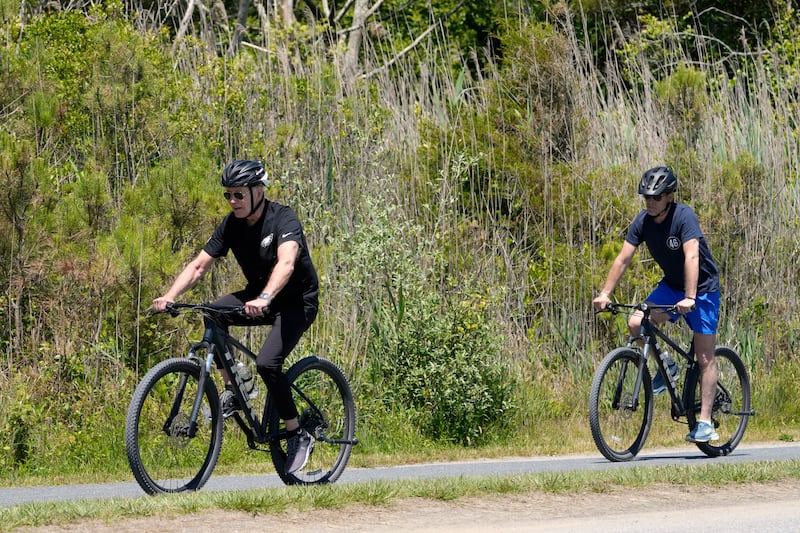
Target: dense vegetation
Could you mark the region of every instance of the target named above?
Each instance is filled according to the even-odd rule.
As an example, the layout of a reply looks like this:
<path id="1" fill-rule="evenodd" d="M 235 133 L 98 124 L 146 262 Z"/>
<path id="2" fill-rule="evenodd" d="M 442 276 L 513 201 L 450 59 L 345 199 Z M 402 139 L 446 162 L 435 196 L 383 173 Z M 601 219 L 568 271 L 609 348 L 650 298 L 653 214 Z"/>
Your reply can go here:
<path id="1" fill-rule="evenodd" d="M 60 3 L 0 0 L 0 365 L 0 477 L 75 472 L 125 472 L 121 435 L 128 400 L 140 376 L 157 361 L 182 352 L 199 331 L 199 321 L 149 315 L 148 306 L 203 243 L 227 208 L 216 181 L 226 161 L 244 157 L 264 160 L 272 179 L 267 194 L 299 211 L 323 282 L 322 311 L 297 353 L 321 353 L 341 365 L 353 382 L 359 408 L 359 454 L 411 453 L 430 446 L 508 445 L 531 450 L 558 451 L 541 432 L 548 423 L 587 434 L 583 414 L 593 367 L 605 351 L 623 339 L 624 321 L 595 319 L 589 306 L 638 208 L 635 181 L 643 169 L 663 162 L 675 168 L 681 180 L 679 198 L 696 208 L 722 272 L 724 301 L 720 341 L 738 349 L 749 365 L 755 388 L 756 425 L 769 438 L 797 439 L 800 341 L 798 225 L 800 154 L 800 18 L 787 2 L 735 2 L 732 14 L 713 9 L 692 12 L 680 2 L 560 2 L 430 2 L 430 10 L 388 1 L 367 20 L 352 12 L 318 18 L 305 3 L 289 23 L 266 2 L 215 2 L 184 17 L 182 3 L 136 2 Z M 186 298 L 205 301 L 242 283 L 234 261 L 227 260 Z M 643 253 L 617 292 L 620 299 L 642 299 L 659 274 Z M 222 461 L 241 461 L 233 438 Z M 664 438 L 683 437 L 674 424 Z M 246 333 L 254 344 L 264 333 Z"/>

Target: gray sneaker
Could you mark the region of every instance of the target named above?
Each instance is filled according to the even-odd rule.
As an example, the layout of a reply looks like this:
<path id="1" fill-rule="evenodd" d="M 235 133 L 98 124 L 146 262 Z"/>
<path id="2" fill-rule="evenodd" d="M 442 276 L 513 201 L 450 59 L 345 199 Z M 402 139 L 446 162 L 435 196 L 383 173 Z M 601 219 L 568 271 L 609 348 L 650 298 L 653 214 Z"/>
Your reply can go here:
<path id="1" fill-rule="evenodd" d="M 228 418 L 233 415 L 236 411 L 240 409 L 238 402 L 234 394 L 231 390 L 226 389 L 220 396 L 220 402 L 223 418 L 227 419 Z"/>
<path id="2" fill-rule="evenodd" d="M 287 442 L 286 474 L 292 474 L 304 468 L 313 450 L 315 440 L 313 436 L 303 429 L 299 429 L 296 434 L 290 437 Z"/>

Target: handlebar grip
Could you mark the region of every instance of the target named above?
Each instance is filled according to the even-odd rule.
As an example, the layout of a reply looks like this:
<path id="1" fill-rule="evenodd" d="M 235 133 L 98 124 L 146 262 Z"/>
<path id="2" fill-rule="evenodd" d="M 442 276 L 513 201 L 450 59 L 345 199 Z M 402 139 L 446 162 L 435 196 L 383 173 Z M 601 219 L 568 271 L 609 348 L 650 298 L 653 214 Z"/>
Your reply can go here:
<path id="1" fill-rule="evenodd" d="M 618 309 L 614 306 L 613 302 L 607 302 L 605 306 L 601 309 L 598 309 L 594 311 L 595 315 L 606 312 L 614 314 L 618 313 Z"/>

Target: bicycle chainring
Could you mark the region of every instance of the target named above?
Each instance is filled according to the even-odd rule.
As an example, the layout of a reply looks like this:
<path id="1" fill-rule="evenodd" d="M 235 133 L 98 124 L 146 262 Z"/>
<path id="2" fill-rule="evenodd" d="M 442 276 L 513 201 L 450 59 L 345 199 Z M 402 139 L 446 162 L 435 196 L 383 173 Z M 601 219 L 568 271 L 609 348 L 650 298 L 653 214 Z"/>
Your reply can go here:
<path id="1" fill-rule="evenodd" d="M 324 435 L 324 431 L 328 427 L 328 423 L 318 411 L 306 407 L 300 415 L 298 420 L 300 427 L 301 427 L 316 437 L 317 439 L 320 435 Z"/>

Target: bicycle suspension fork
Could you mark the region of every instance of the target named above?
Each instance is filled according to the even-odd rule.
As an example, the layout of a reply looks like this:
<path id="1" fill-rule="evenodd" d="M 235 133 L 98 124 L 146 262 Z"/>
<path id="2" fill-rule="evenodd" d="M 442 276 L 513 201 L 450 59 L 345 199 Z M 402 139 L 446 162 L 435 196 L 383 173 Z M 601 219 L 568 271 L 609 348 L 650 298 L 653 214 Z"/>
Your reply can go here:
<path id="1" fill-rule="evenodd" d="M 188 434 L 190 438 L 195 436 L 198 428 L 197 420 L 199 416 L 207 381 L 210 377 L 211 370 L 214 358 L 214 347 L 213 343 L 209 343 L 204 337 L 203 341 L 192 347 L 190 354 L 191 358 L 198 348 L 206 348 L 206 359 L 204 363 L 201 367 L 200 375 L 198 381 L 198 389 L 192 407 L 190 418 Z M 180 394 L 182 395 L 183 389 L 182 385 Z M 185 380 L 186 376 L 182 378 Z"/>
<path id="2" fill-rule="evenodd" d="M 197 421 L 199 417 L 206 385 L 210 377 L 215 356 L 217 343 L 221 341 L 220 333 L 217 330 L 216 326 L 209 324 L 206 328 L 202 341 L 191 346 L 188 357 L 197 360 L 195 355 L 198 350 L 206 350 L 206 359 L 201 366 L 197 392 L 193 402 L 189 420 L 189 426 L 187 432 L 187 436 L 191 438 L 196 435 L 198 427 Z M 178 392 L 173 407 L 173 412 L 169 418 L 173 418 L 181 403 L 188 378 L 185 374 L 181 379 Z"/>
<path id="3" fill-rule="evenodd" d="M 630 405 L 622 406 L 631 409 L 637 409 L 639 395 L 642 387 L 644 371 L 647 364 L 647 357 L 650 344 L 645 342 L 643 348 L 639 351 L 641 355 L 639 358 L 636 370 L 637 373 L 632 397 L 630 399 Z M 619 402 L 625 378 L 628 369 L 627 364 L 618 378 L 617 390 L 615 394 L 615 408 L 619 406 Z M 636 349 L 635 342 L 645 338 L 641 335 L 629 337 L 628 347 L 635 350 Z"/>

